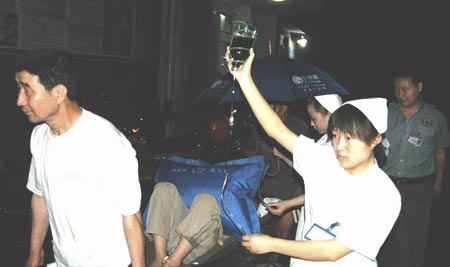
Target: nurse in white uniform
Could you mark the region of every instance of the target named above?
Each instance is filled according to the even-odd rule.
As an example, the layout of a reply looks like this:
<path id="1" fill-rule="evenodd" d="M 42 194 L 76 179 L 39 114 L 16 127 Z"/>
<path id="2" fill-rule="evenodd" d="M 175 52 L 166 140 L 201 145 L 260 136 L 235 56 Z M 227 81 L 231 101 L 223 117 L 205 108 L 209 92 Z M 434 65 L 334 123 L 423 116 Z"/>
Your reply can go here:
<path id="1" fill-rule="evenodd" d="M 232 71 L 257 119 L 268 135 L 277 141 L 289 151 L 293 153 L 294 167 L 305 180 L 307 196 L 305 206 L 310 207 L 305 216 L 304 232 L 299 240 L 285 240 L 261 234 L 243 236 L 242 245 L 252 253 L 261 254 L 271 252 L 292 256 L 291 266 L 377 266 L 376 255 L 396 220 L 400 210 L 400 195 L 390 179 L 377 165 L 373 150 L 381 141 L 381 135 L 387 128 L 387 112 L 386 99 L 377 98 L 348 101 L 331 115 L 328 133 L 332 146 L 315 144 L 313 140 L 301 135 L 297 136 L 287 128 L 271 108 L 260 93 L 251 76 L 251 66 L 255 55 L 252 49 L 249 60 L 236 71 Z M 229 68 L 231 71 L 231 59 L 228 59 Z"/>
<path id="2" fill-rule="evenodd" d="M 332 146 L 327 133 L 329 119 L 332 113 L 342 105 L 342 100 L 340 96 L 336 94 L 328 94 L 307 98 L 306 101 L 306 110 L 310 118 L 311 122 L 310 124 L 313 129 L 322 135 L 316 142 L 318 144 Z M 267 210 L 272 214 L 280 216 L 290 209 L 301 206 L 300 210 L 295 208 L 293 211 L 295 213 L 299 213 L 298 217 L 296 235 L 296 239 L 301 239 L 305 218 L 305 207 L 303 207 L 305 195 L 300 195 L 288 200 L 284 200 L 274 203 L 268 203 Z M 292 159 L 289 159 L 285 157 L 274 148 L 274 155 L 278 156 L 286 162 L 289 166 L 293 167 Z M 305 188 L 307 187 L 305 183 Z"/>

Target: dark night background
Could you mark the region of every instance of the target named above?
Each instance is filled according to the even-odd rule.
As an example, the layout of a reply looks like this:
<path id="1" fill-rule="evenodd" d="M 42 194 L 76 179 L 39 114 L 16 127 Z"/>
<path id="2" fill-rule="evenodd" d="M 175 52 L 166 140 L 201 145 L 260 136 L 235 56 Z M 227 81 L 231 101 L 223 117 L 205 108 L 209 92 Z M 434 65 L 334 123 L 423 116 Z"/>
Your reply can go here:
<path id="1" fill-rule="evenodd" d="M 306 32 L 309 38 L 308 49 L 300 56 L 325 68 L 347 83 L 351 85 L 357 94 L 363 96 L 383 96 L 393 99 L 392 88 L 389 78 L 390 71 L 399 65 L 406 64 L 419 66 L 424 75 L 425 88 L 424 93 L 426 100 L 436 104 L 441 108 L 447 109 L 447 99 L 442 97 L 448 86 L 446 77 L 449 69 L 450 58 L 448 33 L 450 20 L 443 2 L 435 1 L 420 1 L 416 0 L 408 1 L 363 1 L 345 0 L 343 1 L 327 1 L 328 9 L 316 13 L 299 16 L 293 15 L 284 17 L 283 20 L 296 25 Z"/>

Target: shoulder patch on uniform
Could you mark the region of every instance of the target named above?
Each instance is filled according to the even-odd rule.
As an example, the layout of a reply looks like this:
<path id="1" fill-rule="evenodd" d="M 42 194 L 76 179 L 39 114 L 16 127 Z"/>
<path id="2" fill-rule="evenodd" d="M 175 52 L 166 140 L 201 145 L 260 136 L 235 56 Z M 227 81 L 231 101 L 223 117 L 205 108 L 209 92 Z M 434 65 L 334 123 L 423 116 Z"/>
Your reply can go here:
<path id="1" fill-rule="evenodd" d="M 424 118 L 422 121 L 423 125 L 426 127 L 431 127 L 433 123 L 432 119 Z"/>

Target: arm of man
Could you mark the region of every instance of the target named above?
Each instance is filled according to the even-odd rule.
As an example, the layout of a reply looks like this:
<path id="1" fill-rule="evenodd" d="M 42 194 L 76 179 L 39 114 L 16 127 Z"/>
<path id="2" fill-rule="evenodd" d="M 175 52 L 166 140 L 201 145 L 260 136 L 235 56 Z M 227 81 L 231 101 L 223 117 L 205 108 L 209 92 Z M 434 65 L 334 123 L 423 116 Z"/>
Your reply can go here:
<path id="1" fill-rule="evenodd" d="M 44 198 L 41 196 L 33 194 L 31 199 L 32 221 L 30 243 L 30 250 L 28 258 L 25 267 L 36 267 L 42 265 L 44 262 L 44 255 L 43 244 L 46 237 L 49 225 L 48 215 Z"/>
<path id="2" fill-rule="evenodd" d="M 251 252 L 257 254 L 272 252 L 278 253 L 301 259 L 313 261 L 335 261 L 352 252 L 353 250 L 341 243 L 338 239 L 322 240 L 289 240 L 277 238 L 265 235 L 258 234 L 256 235 L 244 235 L 242 245 Z"/>
<path id="3" fill-rule="evenodd" d="M 435 194 L 439 195 L 441 193 L 442 189 L 442 182 L 446 166 L 446 152 L 445 148 L 437 148 L 434 153 L 435 159 L 435 166 L 436 170 L 435 175 L 435 179 L 433 187 Z"/>
<path id="4" fill-rule="evenodd" d="M 124 230 L 129 252 L 132 264 L 133 267 L 144 267 L 145 263 L 144 262 L 144 236 L 142 223 L 141 216 L 141 212 L 136 213 L 128 216 L 123 216 L 123 222 Z"/>
<path id="5" fill-rule="evenodd" d="M 251 76 L 251 68 L 253 60 L 255 56 L 253 49 L 250 49 L 250 56 L 244 65 L 240 66 L 238 71 L 231 72 L 238 81 L 244 95 L 257 119 L 267 134 L 279 143 L 285 148 L 292 153 L 296 141 L 298 136 L 287 127 L 264 98 L 256 86 Z M 229 49 L 227 49 L 226 57 L 228 58 L 228 66 L 231 71 L 232 61 L 229 55 Z"/>

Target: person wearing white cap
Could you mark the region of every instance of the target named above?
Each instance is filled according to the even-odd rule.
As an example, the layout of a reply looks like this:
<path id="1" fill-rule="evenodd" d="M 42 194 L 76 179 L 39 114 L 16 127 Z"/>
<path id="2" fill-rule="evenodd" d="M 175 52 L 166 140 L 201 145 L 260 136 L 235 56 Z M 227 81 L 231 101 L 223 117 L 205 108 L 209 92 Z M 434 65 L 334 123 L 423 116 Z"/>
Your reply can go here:
<path id="1" fill-rule="evenodd" d="M 334 111 L 342 105 L 342 100 L 340 96 L 336 94 L 328 94 L 319 96 L 309 97 L 306 100 L 306 110 L 310 118 L 311 122 L 310 124 L 313 129 L 322 135 L 316 142 L 318 144 L 331 145 L 327 134 L 329 118 Z M 267 206 L 267 210 L 271 213 L 280 216 L 284 214 L 289 210 L 295 208 L 293 212 L 298 215 L 296 236 L 300 237 L 303 235 L 305 216 L 305 209 L 302 205 L 301 209 L 296 208 L 304 201 L 304 194 L 300 194 L 290 199 L 280 201 Z M 278 151 L 274 149 L 274 155 L 279 155 L 291 168 L 293 165 L 291 160 L 284 157 Z"/>
<path id="2" fill-rule="evenodd" d="M 291 256 L 291 266 L 377 266 L 376 255 L 399 215 L 401 202 L 400 195 L 391 180 L 379 167 L 374 156 L 373 148 L 380 144 L 387 122 L 387 108 L 385 99 L 378 98 L 349 101 L 335 111 L 330 118 L 328 133 L 333 146 L 319 145 L 303 135 L 297 136 L 288 129 L 270 107 L 257 88 L 251 76 L 251 67 L 255 54 L 251 48 L 249 60 L 236 71 L 231 71 L 231 60 L 228 61 L 228 67 L 238 82 L 253 112 L 267 134 L 293 153 L 294 169 L 307 181 L 304 196 L 305 207 L 311 207 L 306 211 L 305 229 L 309 229 L 297 240 L 285 240 L 261 234 L 251 235 L 244 235 L 242 245 L 252 253 L 260 254 L 274 252 Z M 229 58 L 229 49 L 225 55 Z"/>
<path id="3" fill-rule="evenodd" d="M 326 95 L 323 95 L 307 98 L 307 102 L 306 106 L 307 112 L 311 120 L 311 125 L 322 137 L 316 142 L 320 144 L 325 144 L 329 141 L 327 136 L 328 122 L 331 115 L 334 111 L 342 105 L 342 100 L 340 96 L 336 94 L 330 94 Z"/>

